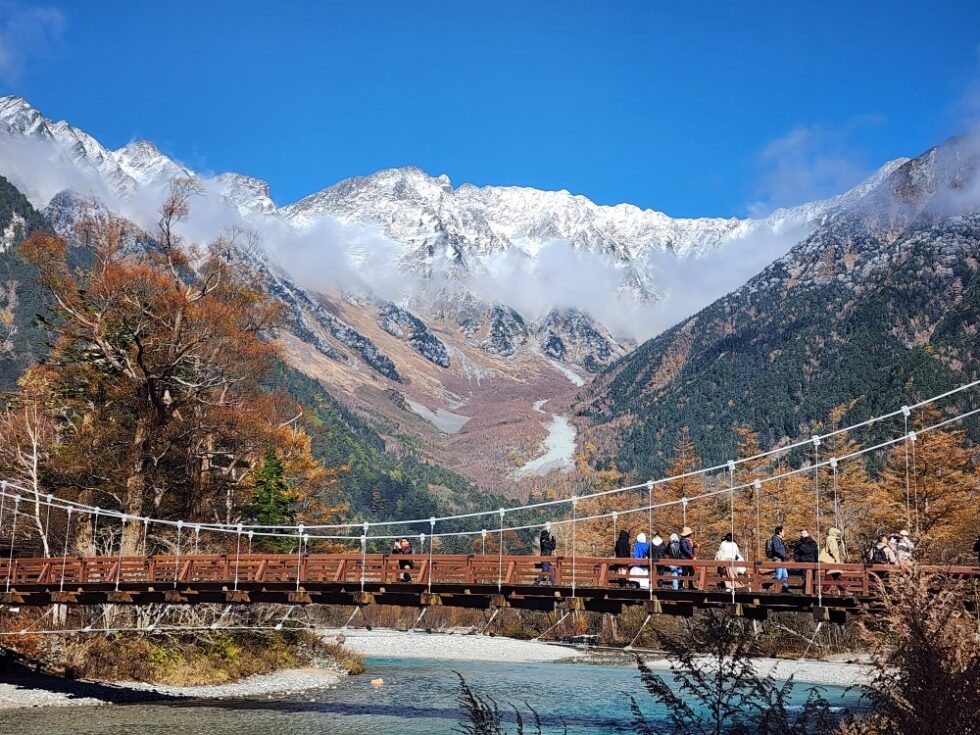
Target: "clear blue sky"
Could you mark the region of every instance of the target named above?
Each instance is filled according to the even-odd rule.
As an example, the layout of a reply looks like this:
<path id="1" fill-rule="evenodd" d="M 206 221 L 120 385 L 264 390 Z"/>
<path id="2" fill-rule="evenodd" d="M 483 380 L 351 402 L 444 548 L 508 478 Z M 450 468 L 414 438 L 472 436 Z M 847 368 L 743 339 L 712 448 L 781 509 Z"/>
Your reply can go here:
<path id="1" fill-rule="evenodd" d="M 0 89 L 23 95 L 50 117 L 66 118 L 112 147 L 143 137 L 199 171 L 235 170 L 269 180 L 275 201 L 287 203 L 338 180 L 389 166 L 415 165 L 459 183 L 526 185 L 581 193 L 601 203 L 631 202 L 677 215 L 738 215 L 756 201 L 763 208 L 833 192 L 889 158 L 918 153 L 964 126 L 963 100 L 977 80 L 980 2 L 835 2 L 349 2 L 65 2 L 0 4 Z"/>

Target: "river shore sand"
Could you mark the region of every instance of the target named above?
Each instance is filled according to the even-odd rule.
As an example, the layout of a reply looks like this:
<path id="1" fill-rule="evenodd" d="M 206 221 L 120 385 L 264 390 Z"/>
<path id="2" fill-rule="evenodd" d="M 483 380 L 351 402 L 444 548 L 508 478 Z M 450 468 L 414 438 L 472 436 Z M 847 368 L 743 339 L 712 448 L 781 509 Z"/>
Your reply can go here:
<path id="1" fill-rule="evenodd" d="M 134 682 L 102 682 L 79 679 L 67 679 L 38 674 L 23 668 L 0 671 L 0 709 L 70 706 L 89 706 L 136 702 L 160 702 L 201 699 L 257 699 L 274 696 L 286 696 L 312 690 L 335 686 L 345 675 L 329 668 L 308 668 L 287 670 L 249 677 L 240 681 L 217 685 L 180 687 Z"/>

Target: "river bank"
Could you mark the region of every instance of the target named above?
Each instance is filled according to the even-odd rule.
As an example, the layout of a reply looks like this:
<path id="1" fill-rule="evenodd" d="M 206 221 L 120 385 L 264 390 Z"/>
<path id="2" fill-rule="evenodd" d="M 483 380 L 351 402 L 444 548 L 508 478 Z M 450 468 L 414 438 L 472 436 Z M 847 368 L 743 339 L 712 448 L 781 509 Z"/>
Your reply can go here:
<path id="1" fill-rule="evenodd" d="M 134 682 L 103 682 L 80 679 L 68 679 L 37 673 L 16 664 L 0 673 L 0 710 L 46 707 L 91 706 L 140 702 L 172 702 L 184 700 L 260 699 L 275 696 L 288 696 L 336 686 L 347 674 L 328 668 L 312 668 L 292 669 L 248 677 L 239 681 L 218 685 L 181 687 Z"/>

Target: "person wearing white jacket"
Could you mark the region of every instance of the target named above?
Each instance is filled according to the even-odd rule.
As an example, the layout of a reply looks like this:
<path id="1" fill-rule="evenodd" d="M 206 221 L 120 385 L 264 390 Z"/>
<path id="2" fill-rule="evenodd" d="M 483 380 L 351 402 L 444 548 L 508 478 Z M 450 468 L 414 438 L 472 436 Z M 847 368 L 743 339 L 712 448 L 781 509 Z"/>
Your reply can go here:
<path id="1" fill-rule="evenodd" d="M 731 533 L 727 533 L 721 542 L 715 557 L 716 561 L 744 561 L 744 557 L 741 554 L 738 544 L 735 542 Z M 743 567 L 726 566 L 718 569 L 720 573 L 729 578 L 725 582 L 726 589 L 731 589 L 741 587 L 742 585 L 734 581 L 737 576 L 744 575 L 747 570 Z"/>

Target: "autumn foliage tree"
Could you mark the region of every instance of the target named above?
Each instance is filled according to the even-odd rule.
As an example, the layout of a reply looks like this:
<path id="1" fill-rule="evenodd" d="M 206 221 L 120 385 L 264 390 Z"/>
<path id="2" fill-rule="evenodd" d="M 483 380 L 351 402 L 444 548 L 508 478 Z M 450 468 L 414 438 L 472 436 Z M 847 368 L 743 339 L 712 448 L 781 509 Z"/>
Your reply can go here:
<path id="1" fill-rule="evenodd" d="M 157 233 L 152 238 L 124 220 L 102 215 L 78 222 L 72 239 L 36 231 L 19 246 L 22 257 L 35 266 L 52 311 L 48 321 L 57 335 L 48 361 L 53 393 L 64 398 L 61 423 L 65 437 L 54 482 L 87 501 L 114 504 L 128 515 L 174 515 L 182 518 L 231 521 L 250 490 L 255 468 L 270 448 L 287 464 L 299 465 L 314 486 L 321 478 L 307 442 L 290 424 L 299 411 L 294 403 L 263 389 L 261 382 L 280 352 L 272 336 L 280 318 L 280 308 L 263 292 L 246 256 L 251 245 L 247 236 L 238 232 L 202 248 L 185 242 L 176 230 L 187 215 L 197 186 L 191 181 L 175 181 L 161 209 Z M 124 527 L 122 551 L 135 554 L 141 538 L 138 523 Z"/>

